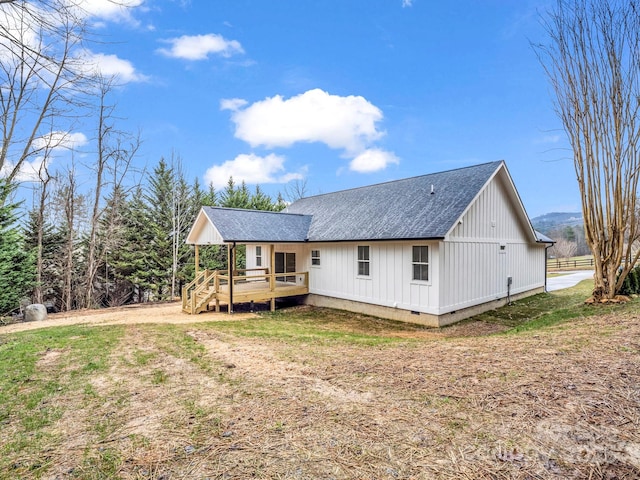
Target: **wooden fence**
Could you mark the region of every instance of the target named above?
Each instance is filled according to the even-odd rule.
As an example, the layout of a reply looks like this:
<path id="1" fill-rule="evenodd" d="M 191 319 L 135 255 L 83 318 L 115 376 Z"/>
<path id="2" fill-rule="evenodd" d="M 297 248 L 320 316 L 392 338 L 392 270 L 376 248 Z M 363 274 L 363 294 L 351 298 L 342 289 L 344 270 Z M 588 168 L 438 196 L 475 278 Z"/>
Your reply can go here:
<path id="1" fill-rule="evenodd" d="M 583 268 L 588 269 L 594 267 L 594 262 L 593 258 L 584 258 L 580 259 L 547 259 L 547 268 L 550 269 L 577 268 Z"/>

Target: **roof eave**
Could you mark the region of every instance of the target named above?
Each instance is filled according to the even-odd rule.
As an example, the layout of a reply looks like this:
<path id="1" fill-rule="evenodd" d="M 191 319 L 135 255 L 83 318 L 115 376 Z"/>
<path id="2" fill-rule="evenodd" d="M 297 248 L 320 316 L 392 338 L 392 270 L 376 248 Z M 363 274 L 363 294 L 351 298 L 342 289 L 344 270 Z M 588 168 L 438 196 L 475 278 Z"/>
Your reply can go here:
<path id="1" fill-rule="evenodd" d="M 391 238 L 371 238 L 349 239 L 329 239 L 325 240 L 313 239 L 308 240 L 308 243 L 361 243 L 384 242 L 394 242 L 417 241 L 438 241 L 446 239 L 444 236 L 431 236 L 429 237 L 411 237 L 407 238 L 403 237 Z"/>
<path id="2" fill-rule="evenodd" d="M 252 244 L 273 244 L 294 243 L 308 243 L 308 240 L 293 240 L 271 239 L 229 239 L 224 241 L 227 243 Z"/>

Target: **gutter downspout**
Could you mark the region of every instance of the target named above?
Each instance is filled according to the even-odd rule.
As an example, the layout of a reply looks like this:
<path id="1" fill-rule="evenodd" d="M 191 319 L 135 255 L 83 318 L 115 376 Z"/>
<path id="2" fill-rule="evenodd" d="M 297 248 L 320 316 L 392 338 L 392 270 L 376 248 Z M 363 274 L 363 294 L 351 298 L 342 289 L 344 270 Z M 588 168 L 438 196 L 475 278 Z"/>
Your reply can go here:
<path id="1" fill-rule="evenodd" d="M 548 261 L 548 249 L 552 247 L 554 245 L 553 244 L 545 246 L 545 254 L 544 275 L 544 293 L 548 293 L 547 286 L 547 281 Z"/>

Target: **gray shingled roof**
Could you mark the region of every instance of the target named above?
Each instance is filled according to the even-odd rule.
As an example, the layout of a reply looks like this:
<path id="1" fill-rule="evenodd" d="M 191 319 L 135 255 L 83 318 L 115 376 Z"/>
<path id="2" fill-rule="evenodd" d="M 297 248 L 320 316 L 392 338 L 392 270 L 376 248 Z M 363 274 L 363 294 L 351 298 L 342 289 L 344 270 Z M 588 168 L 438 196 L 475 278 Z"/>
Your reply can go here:
<path id="1" fill-rule="evenodd" d="M 204 212 L 226 242 L 244 242 L 249 243 L 265 241 L 272 242 L 302 242 L 306 241 L 311 221 L 311 216 L 298 214 L 280 213 L 265 211 L 211 207 L 203 207 Z"/>
<path id="2" fill-rule="evenodd" d="M 534 230 L 534 234 L 536 235 L 536 241 L 540 243 L 544 243 L 553 244 L 557 243 L 554 240 L 540 232 L 536 230 Z"/>
<path id="3" fill-rule="evenodd" d="M 203 207 L 206 214 L 226 242 L 256 243 L 261 242 L 306 242 L 430 239 L 443 239 L 488 181 L 504 163 L 499 161 L 458 169 L 300 199 L 289 206 L 285 212 L 278 213 L 274 212 L 214 207 Z M 549 239 L 536 232 L 537 242 L 549 242 Z"/>
<path id="4" fill-rule="evenodd" d="M 290 213 L 309 215 L 313 217 L 308 234 L 308 241 L 390 240 L 395 239 L 430 239 L 443 238 L 503 162 L 492 162 L 485 164 L 347 190 L 300 199 L 289 206 L 286 211 Z"/>

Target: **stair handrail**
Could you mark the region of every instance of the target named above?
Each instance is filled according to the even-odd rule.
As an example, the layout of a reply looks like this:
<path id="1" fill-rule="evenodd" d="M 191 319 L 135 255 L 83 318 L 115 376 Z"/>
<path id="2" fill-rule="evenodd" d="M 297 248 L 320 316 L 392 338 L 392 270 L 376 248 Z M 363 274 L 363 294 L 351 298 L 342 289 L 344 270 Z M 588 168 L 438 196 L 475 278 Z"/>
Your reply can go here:
<path id="1" fill-rule="evenodd" d="M 208 289 L 211 285 L 211 284 L 215 284 L 215 278 L 218 274 L 218 270 L 211 271 L 210 269 L 205 276 L 200 284 L 195 286 L 194 291 L 192 294 L 193 295 L 200 293 L 203 291 Z"/>
<path id="2" fill-rule="evenodd" d="M 208 271 L 208 275 L 205 275 L 201 283 L 194 288 L 190 295 L 191 309 L 192 313 L 196 313 L 196 309 L 200 307 L 197 302 L 197 298 L 198 294 L 208 289 L 213 285 L 215 288 L 216 280 L 219 271 L 215 270 L 213 271 Z"/>
<path id="3" fill-rule="evenodd" d="M 194 279 L 182 288 L 182 306 L 183 310 L 185 310 L 190 297 L 189 293 L 191 289 L 195 287 L 199 280 L 205 276 L 208 270 L 203 270 L 198 272 Z"/>
<path id="4" fill-rule="evenodd" d="M 182 304 L 183 310 L 186 309 L 187 305 L 195 294 L 195 290 L 197 290 L 199 286 L 208 283 L 208 278 L 214 274 L 217 274 L 217 270 L 212 270 L 206 269 L 199 272 L 192 281 L 182 288 Z"/>

